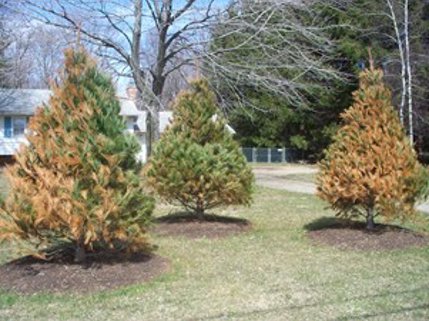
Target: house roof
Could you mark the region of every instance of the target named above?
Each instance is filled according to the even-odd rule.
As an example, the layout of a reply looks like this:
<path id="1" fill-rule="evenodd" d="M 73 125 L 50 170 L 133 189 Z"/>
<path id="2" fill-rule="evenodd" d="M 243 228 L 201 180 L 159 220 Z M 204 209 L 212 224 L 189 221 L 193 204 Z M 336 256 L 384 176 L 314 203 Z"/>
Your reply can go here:
<path id="1" fill-rule="evenodd" d="M 47 104 L 52 93 L 50 90 L 32 89 L 0 89 L 0 116 L 30 116 L 34 114 L 37 107 L 42 106 L 45 102 Z M 125 116 L 133 116 L 137 117 L 137 124 L 139 127 L 141 132 L 146 132 L 146 126 L 147 112 L 145 111 L 138 110 L 134 102 L 126 97 L 118 97 L 121 107 L 120 115 Z M 163 132 L 170 122 L 172 115 L 172 111 L 162 111 L 159 113 L 160 119 L 160 132 Z M 235 131 L 229 125 L 225 125 L 227 129 L 231 134 L 235 134 Z M 215 114 L 212 119 L 216 121 L 217 117 Z"/>
<path id="2" fill-rule="evenodd" d="M 136 104 L 131 100 L 127 98 L 123 97 L 119 97 L 119 99 L 121 107 L 120 115 L 125 116 L 137 116 L 141 115 L 142 111 L 139 111 L 137 108 Z"/>
<path id="3" fill-rule="evenodd" d="M 28 116 L 33 115 L 37 107 L 41 106 L 44 102 L 48 102 L 51 92 L 50 90 L 30 89 L 0 89 L 0 115 L 17 115 Z"/>
<path id="4" fill-rule="evenodd" d="M 10 115 L 25 116 L 30 116 L 34 114 L 37 107 L 42 106 L 45 102 L 47 104 L 52 93 L 50 90 L 36 89 L 0 89 L 0 116 Z M 118 97 L 121 105 L 121 110 L 120 114 L 123 116 L 137 116 L 141 114 L 141 111 L 137 110 L 135 103 L 130 99 L 123 97 Z"/>

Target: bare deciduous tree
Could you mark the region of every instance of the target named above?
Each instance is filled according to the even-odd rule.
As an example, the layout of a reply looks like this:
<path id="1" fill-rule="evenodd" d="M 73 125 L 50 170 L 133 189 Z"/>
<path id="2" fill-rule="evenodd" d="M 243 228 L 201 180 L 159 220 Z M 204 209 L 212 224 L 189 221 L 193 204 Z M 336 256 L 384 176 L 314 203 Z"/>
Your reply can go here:
<path id="1" fill-rule="evenodd" d="M 143 107 L 148 110 L 152 120 L 151 124 L 153 140 L 157 140 L 159 136 L 159 118 L 158 111 L 163 108 L 162 98 L 167 78 L 176 71 L 190 64 L 193 60 L 188 56 L 191 51 L 202 46 L 196 35 L 202 31 L 206 30 L 215 17 L 226 8 L 214 6 L 215 0 L 186 0 L 182 1 L 164 0 L 137 0 L 109 1 L 97 0 L 93 1 L 75 0 L 22 0 L 21 11 L 30 14 L 33 18 L 51 25 L 76 31 L 80 31 L 86 41 L 104 48 L 100 52 L 105 58 L 110 60 L 118 75 L 132 78 L 141 95 L 150 95 L 150 101 Z M 143 44 L 149 33 L 156 36 L 156 51 L 154 61 L 148 64 L 143 64 L 145 54 L 142 50 Z"/>
<path id="2" fill-rule="evenodd" d="M 12 11 L 5 9 L 4 15 L 0 15 L 1 31 L 1 45 L 0 49 L 2 62 L 0 72 L 3 87 L 18 88 L 49 88 L 50 81 L 54 80 L 62 63 L 63 57 L 63 49 L 73 40 L 73 36 L 67 31 L 42 24 L 37 22 L 25 20 L 21 15 L 17 15 Z"/>
<path id="3" fill-rule="evenodd" d="M 63 62 L 63 51 L 74 40 L 74 36 L 64 30 L 40 24 L 32 24 L 25 27 L 14 26 L 16 31 L 13 35 L 13 43 L 9 49 L 8 56 L 10 56 L 14 66 L 11 71 L 17 80 L 15 83 L 17 88 L 49 88 L 52 81 L 56 79 L 61 66 Z"/>
<path id="4" fill-rule="evenodd" d="M 333 45 L 324 34 L 324 27 L 320 27 L 315 23 L 300 21 L 299 13 L 305 12 L 310 21 L 318 18 L 316 12 L 303 5 L 293 5 L 288 1 L 231 1 L 229 5 L 212 0 L 132 0 L 114 1 L 92 0 L 20 0 L 21 5 L 16 9 L 37 20 L 57 27 L 80 32 L 84 40 L 99 48 L 98 54 L 107 59 L 117 75 L 132 78 L 142 98 L 149 97 L 148 101 L 140 102 L 140 107 L 148 110 L 151 117 L 152 139 L 157 140 L 159 136 L 159 118 L 158 111 L 165 107 L 166 86 L 181 87 L 185 75 L 201 69 L 212 74 L 241 99 L 245 98 L 239 90 L 247 82 L 258 88 L 264 88 L 281 95 L 294 104 L 305 104 L 306 97 L 324 80 L 340 77 L 338 73 L 326 64 Z M 239 56 L 242 49 L 258 51 L 261 56 L 251 61 L 224 59 L 228 55 Z M 231 36 L 236 37 L 240 40 L 232 46 L 214 48 L 213 44 Z M 147 42 L 154 47 L 148 50 Z M 220 84 L 215 82 L 214 88 Z M 270 42 L 274 38 L 278 40 Z"/>
<path id="5" fill-rule="evenodd" d="M 335 45 L 325 33 L 327 28 L 334 28 L 339 26 L 323 26 L 317 11 L 314 6 L 307 6 L 298 1 L 244 1 L 234 7 L 229 16 L 219 22 L 218 28 L 215 32 L 214 47 L 205 58 L 206 62 L 204 66 L 217 82 L 215 85 L 227 91 L 234 101 L 242 101 L 246 99 L 240 88 L 253 88 L 272 93 L 283 98 L 292 106 L 302 106 L 307 104 L 307 99 L 318 89 L 326 85 L 326 81 L 334 79 L 342 79 L 343 75 L 329 66 L 328 62 L 332 57 L 332 53 Z M 246 101 L 247 107 L 253 103 Z M 258 109 L 262 106 L 253 106 Z M 231 97 L 226 97 L 226 101 Z"/>

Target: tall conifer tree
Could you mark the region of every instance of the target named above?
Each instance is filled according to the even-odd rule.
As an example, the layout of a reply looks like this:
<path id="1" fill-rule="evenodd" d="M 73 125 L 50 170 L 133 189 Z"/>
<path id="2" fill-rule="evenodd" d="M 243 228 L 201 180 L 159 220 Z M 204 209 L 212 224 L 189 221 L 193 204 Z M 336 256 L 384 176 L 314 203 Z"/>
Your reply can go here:
<path id="1" fill-rule="evenodd" d="M 96 64 L 83 49 L 68 49 L 65 54 L 65 67 L 62 84 L 53 88 L 53 94 L 47 106 L 39 108 L 29 124 L 28 145 L 21 148 L 16 157 L 16 163 L 7 170 L 11 185 L 11 190 L 0 213 L 0 238 L 16 240 L 32 245 L 35 253 L 45 257 L 67 247 L 75 248 L 75 261 L 83 261 L 87 252 L 102 249 L 110 249 L 134 251 L 146 249 L 148 245 L 145 234 L 145 228 L 154 206 L 152 198 L 145 196 L 139 174 L 141 167 L 135 158 L 140 146 L 133 136 L 124 134 L 125 125 L 120 113 L 120 105 L 110 79 L 98 70 Z"/>
<path id="2" fill-rule="evenodd" d="M 318 193 L 321 198 L 329 202 L 334 210 L 340 215 L 348 217 L 359 216 L 365 217 L 368 229 L 374 228 L 374 218 L 381 216 L 392 219 L 397 218 L 405 219 L 411 216 L 414 210 L 414 206 L 425 184 L 426 172 L 417 160 L 415 152 L 408 140 L 400 123 L 399 118 L 391 103 L 391 91 L 383 84 L 383 72 L 372 67 L 360 73 L 360 88 L 353 93 L 354 104 L 342 114 L 343 125 L 334 137 L 334 141 L 327 150 L 325 158 L 319 163 L 320 173 L 318 177 Z"/>
<path id="3" fill-rule="evenodd" d="M 148 182 L 160 196 L 169 202 L 179 204 L 203 218 L 206 211 L 222 205 L 241 204 L 248 205 L 251 201 L 253 175 L 238 145 L 227 130 L 225 120 L 220 116 L 215 96 L 209 89 L 207 81 L 202 80 L 192 82 L 190 90 L 182 92 L 177 98 L 173 107 L 173 121 L 171 125 L 162 136 L 154 151 L 147 169 Z"/>

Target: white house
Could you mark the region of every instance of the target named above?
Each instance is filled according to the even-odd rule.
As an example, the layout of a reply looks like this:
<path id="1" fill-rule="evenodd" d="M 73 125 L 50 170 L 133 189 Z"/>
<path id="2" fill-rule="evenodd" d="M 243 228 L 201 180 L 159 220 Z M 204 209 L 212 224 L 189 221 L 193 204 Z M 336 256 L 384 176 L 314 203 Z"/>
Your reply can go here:
<path id="1" fill-rule="evenodd" d="M 37 107 L 42 106 L 43 103 L 48 103 L 51 94 L 51 90 L 17 89 L 0 89 L 0 158 L 6 158 L 12 156 L 21 144 L 26 142 L 25 134 L 28 121 L 30 117 L 34 114 Z M 138 157 L 141 161 L 145 162 L 147 153 L 147 128 L 146 124 L 147 116 L 147 112 L 138 110 L 133 100 L 127 97 L 119 97 L 121 108 L 120 114 L 124 117 L 127 127 L 127 131 L 136 135 L 141 145 L 141 150 Z M 160 112 L 160 131 L 162 132 L 168 124 L 172 116 L 172 112 L 168 111 Z"/>

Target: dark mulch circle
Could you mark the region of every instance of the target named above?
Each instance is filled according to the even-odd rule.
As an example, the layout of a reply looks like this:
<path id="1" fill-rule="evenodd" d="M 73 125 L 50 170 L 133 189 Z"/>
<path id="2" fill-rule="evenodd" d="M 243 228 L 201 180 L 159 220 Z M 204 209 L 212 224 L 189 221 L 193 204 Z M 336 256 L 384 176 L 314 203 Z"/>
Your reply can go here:
<path id="1" fill-rule="evenodd" d="M 0 266 L 0 288 L 4 290 L 23 294 L 46 293 L 89 293 L 118 288 L 124 286 L 146 282 L 163 273 L 168 269 L 169 265 L 168 261 L 160 256 L 144 254 L 135 254 L 131 256 L 104 254 L 89 257 L 84 264 L 75 264 L 72 258 L 68 257 L 49 262 L 31 257 L 25 257 Z"/>
<path id="2" fill-rule="evenodd" d="M 182 236 L 193 239 L 204 238 L 219 238 L 226 237 L 249 231 L 251 228 L 251 223 L 244 219 L 213 215 L 205 215 L 204 220 L 202 220 L 195 216 L 188 213 L 180 213 L 178 214 L 164 216 L 156 219 L 152 231 L 156 234 L 162 236 Z"/>
<path id="3" fill-rule="evenodd" d="M 375 229 L 371 231 L 365 230 L 365 224 L 360 222 L 353 222 L 344 220 L 325 218 L 306 226 L 309 238 L 316 244 L 323 244 L 335 247 L 341 249 L 347 249 L 368 251 L 379 250 L 386 250 L 403 249 L 411 247 L 421 247 L 429 245 L 429 237 L 397 226 L 380 224 L 376 225 Z"/>

